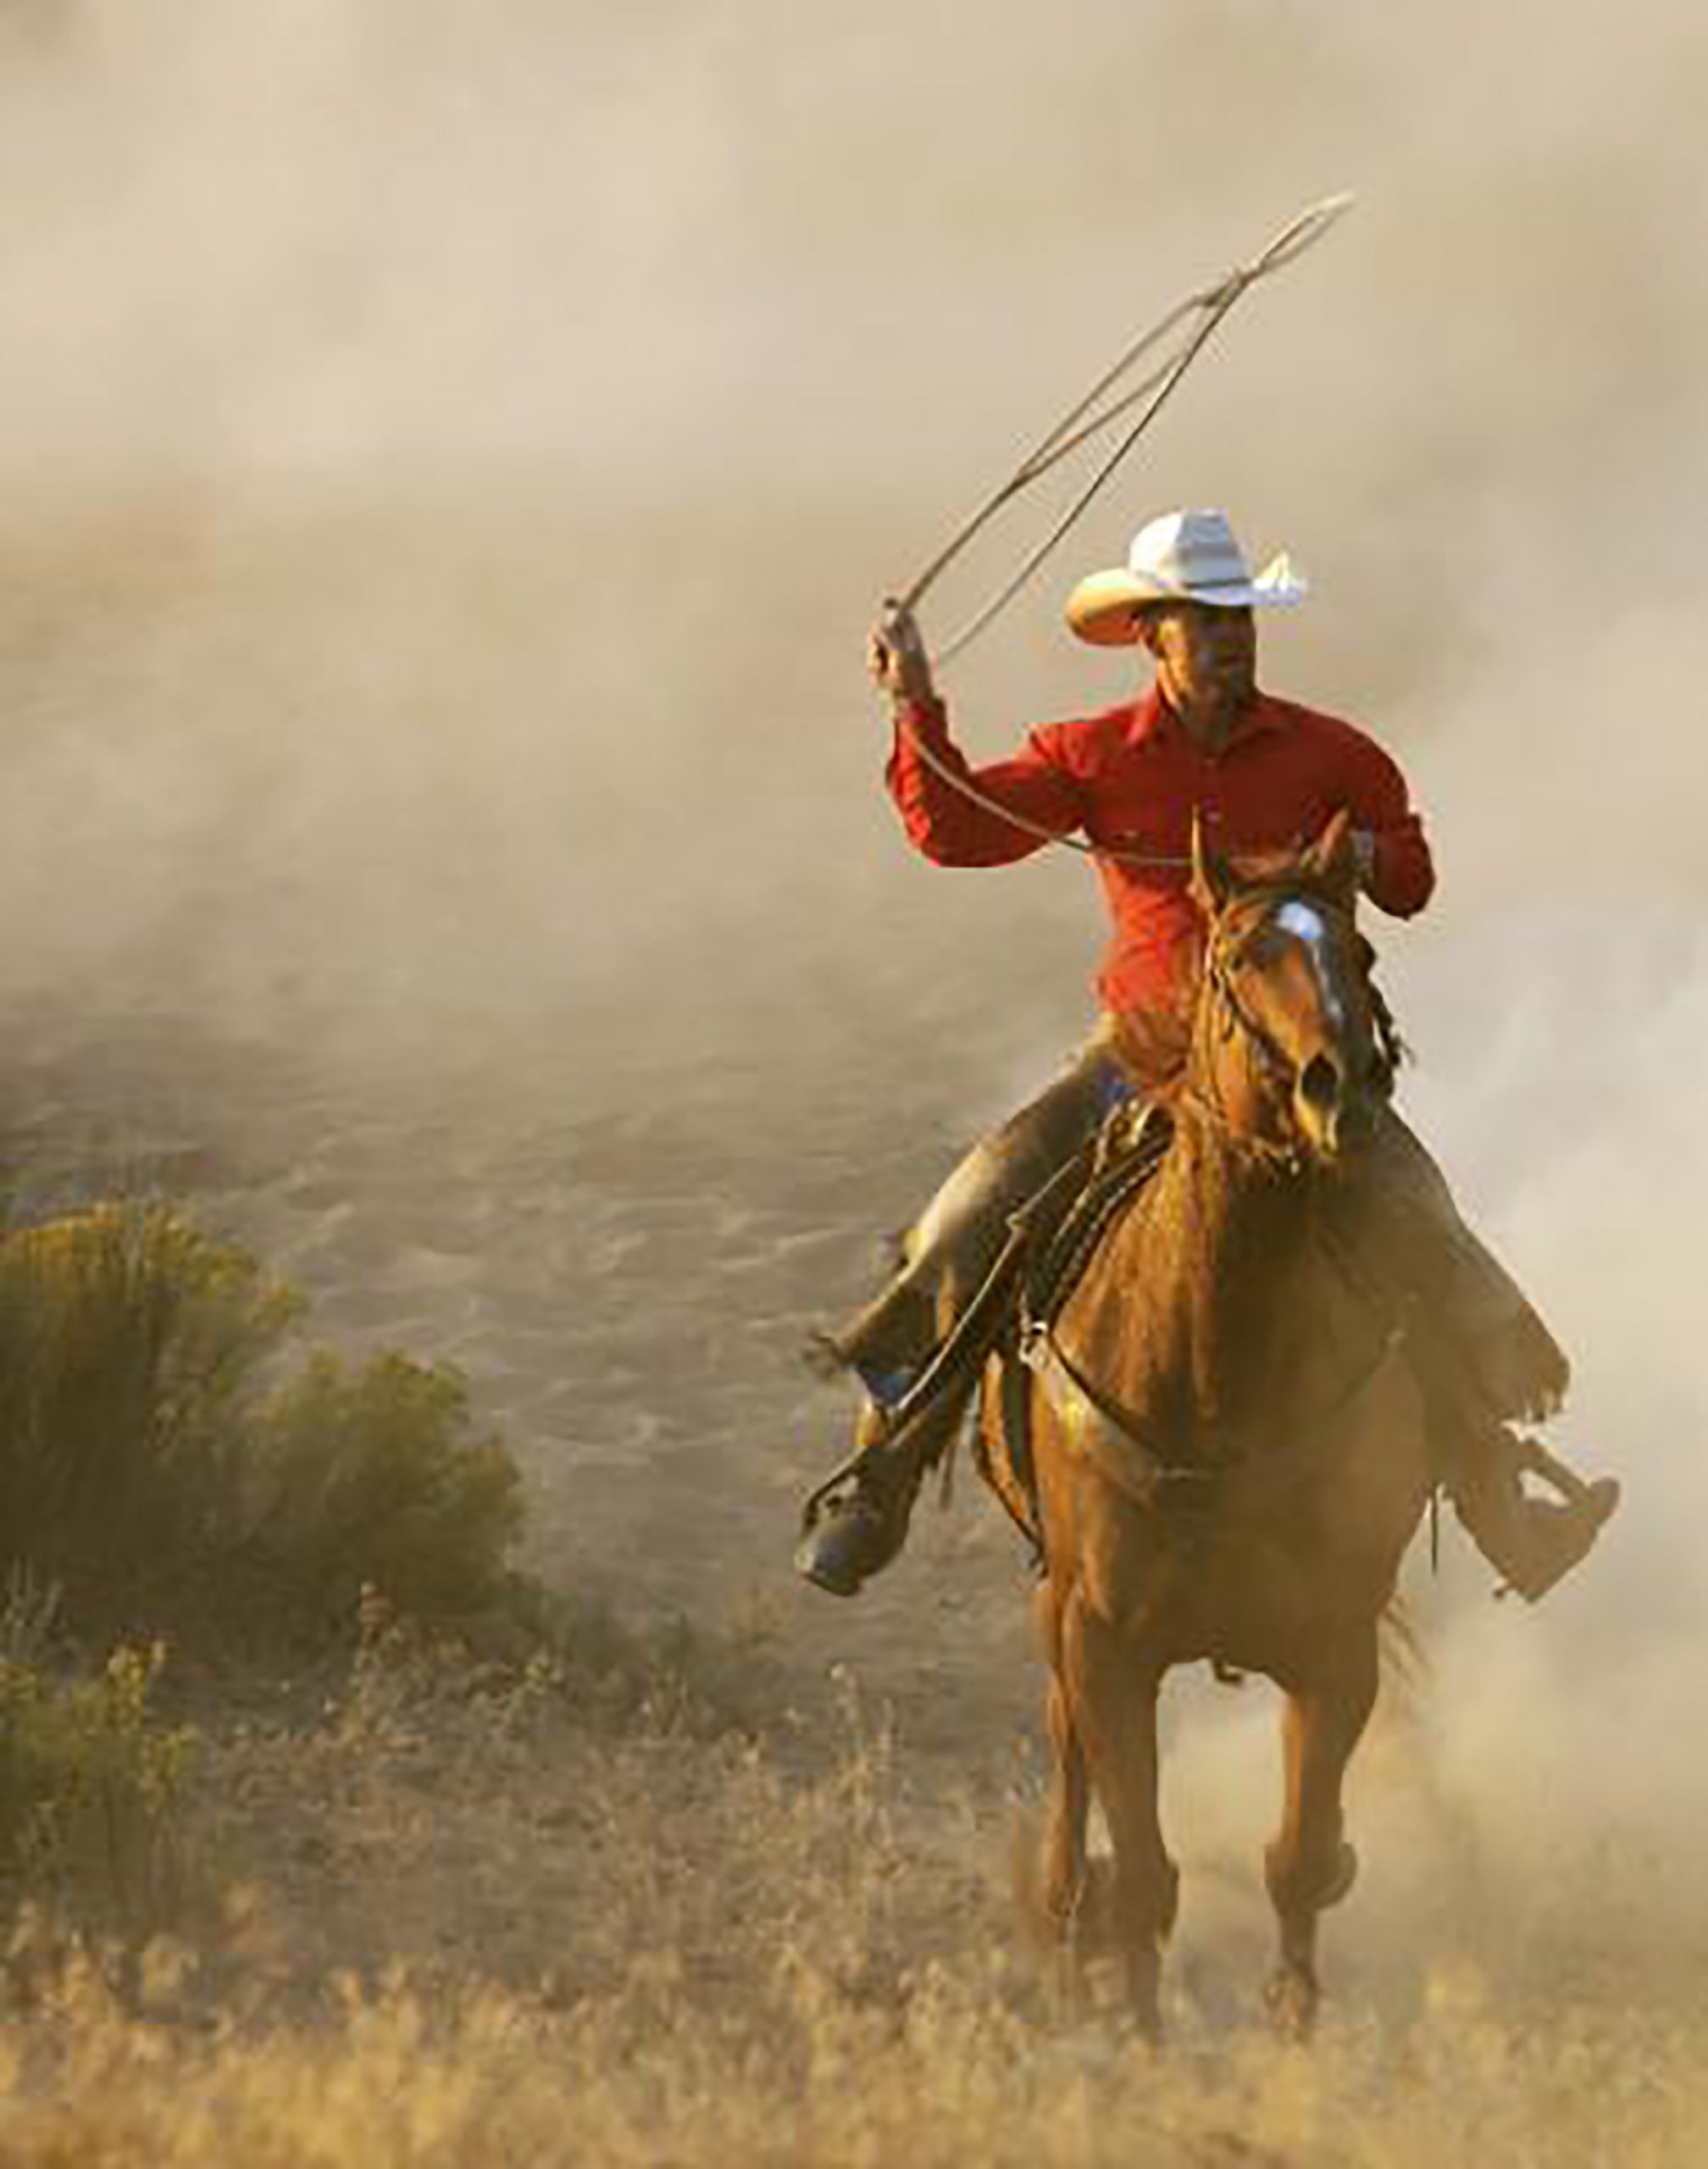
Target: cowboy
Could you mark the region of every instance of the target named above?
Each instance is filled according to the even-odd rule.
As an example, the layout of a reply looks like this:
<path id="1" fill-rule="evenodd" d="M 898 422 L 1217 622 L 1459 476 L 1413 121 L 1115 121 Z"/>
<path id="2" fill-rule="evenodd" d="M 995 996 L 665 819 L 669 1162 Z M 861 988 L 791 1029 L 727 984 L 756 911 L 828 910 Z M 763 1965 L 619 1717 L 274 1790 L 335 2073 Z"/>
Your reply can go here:
<path id="1" fill-rule="evenodd" d="M 912 842 L 941 865 L 989 867 L 1021 860 L 1055 837 L 1082 832 L 1095 849 L 1113 931 L 1097 985 L 1099 1025 L 1057 1080 L 960 1162 L 910 1233 L 904 1262 L 876 1301 L 829 1347 L 866 1386 L 853 1483 L 814 1512 L 796 1559 L 803 1575 L 834 1594 L 852 1595 L 901 1548 L 918 1484 L 964 1416 L 968 1391 L 947 1392 L 891 1439 L 887 1414 L 907 1393 L 1003 1250 L 1012 1216 L 1074 1159 L 1113 1106 L 1162 1091 L 1184 1064 L 1203 935 L 1186 874 L 1194 824 L 1224 855 L 1239 857 L 1291 849 L 1343 808 L 1350 818 L 1361 891 L 1383 912 L 1406 918 L 1425 907 L 1435 885 L 1430 850 L 1400 770 L 1386 752 L 1352 724 L 1259 690 L 1255 612 L 1299 603 L 1306 589 L 1284 555 L 1253 577 L 1224 513 L 1197 508 L 1153 519 L 1135 536 L 1125 566 L 1082 580 L 1066 604 L 1068 625 L 1088 643 L 1145 648 L 1155 680 L 1140 696 L 1106 713 L 1033 731 L 1012 758 L 975 771 L 955 747 L 917 626 L 907 612 L 893 612 L 872 635 L 871 668 L 892 701 L 896 735 L 885 779 Z M 1509 1426 L 1551 1412 L 1566 1388 L 1567 1360 L 1514 1282 L 1461 1219 L 1439 1169 L 1395 1113 L 1382 1110 L 1361 1191 L 1377 1245 L 1433 1320 L 1440 1357 L 1425 1384 L 1444 1478 L 1461 1522 L 1504 1580 L 1533 1601 L 1583 1557 L 1618 1500 L 1616 1483 L 1583 1484 Z M 1526 1467 L 1547 1475 L 1564 1500 L 1533 1499 L 1520 1482 Z"/>

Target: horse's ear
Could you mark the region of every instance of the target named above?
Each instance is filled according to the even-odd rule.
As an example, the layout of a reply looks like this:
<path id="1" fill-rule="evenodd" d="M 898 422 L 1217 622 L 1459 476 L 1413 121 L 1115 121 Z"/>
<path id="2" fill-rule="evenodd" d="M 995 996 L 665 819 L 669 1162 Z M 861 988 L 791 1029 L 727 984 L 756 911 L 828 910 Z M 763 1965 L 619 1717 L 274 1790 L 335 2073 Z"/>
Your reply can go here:
<path id="1" fill-rule="evenodd" d="M 1194 807 L 1191 829 L 1191 871 L 1190 894 L 1206 920 L 1216 918 L 1225 902 L 1232 885 L 1228 863 L 1217 848 L 1206 839 L 1201 810 Z"/>
<path id="2" fill-rule="evenodd" d="M 1350 809 L 1343 807 L 1332 814 L 1300 857 L 1300 870 L 1307 880 L 1324 887 L 1356 886 L 1358 871 Z"/>

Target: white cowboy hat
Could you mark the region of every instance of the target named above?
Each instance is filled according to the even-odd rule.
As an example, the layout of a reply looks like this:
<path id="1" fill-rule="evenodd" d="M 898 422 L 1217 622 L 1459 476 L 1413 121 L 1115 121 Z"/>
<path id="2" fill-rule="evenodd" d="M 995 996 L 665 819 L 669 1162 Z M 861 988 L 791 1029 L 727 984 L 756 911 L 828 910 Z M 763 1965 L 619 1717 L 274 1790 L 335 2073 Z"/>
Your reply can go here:
<path id="1" fill-rule="evenodd" d="M 1091 574 L 1079 582 L 1065 604 L 1068 621 L 1079 637 L 1097 645 L 1132 645 L 1140 638 L 1134 612 L 1144 603 L 1182 600 L 1227 607 L 1289 606 L 1303 601 L 1308 585 L 1284 552 L 1253 577 L 1223 511 L 1206 508 L 1172 512 L 1149 521 L 1134 537 L 1126 567 Z"/>

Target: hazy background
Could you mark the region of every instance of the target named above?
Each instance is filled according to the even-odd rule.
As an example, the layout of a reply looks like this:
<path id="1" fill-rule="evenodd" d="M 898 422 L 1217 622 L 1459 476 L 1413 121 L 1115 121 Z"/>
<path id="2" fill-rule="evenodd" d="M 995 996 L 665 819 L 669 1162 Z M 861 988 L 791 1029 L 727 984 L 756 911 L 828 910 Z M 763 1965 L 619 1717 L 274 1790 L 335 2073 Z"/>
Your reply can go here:
<path id="1" fill-rule="evenodd" d="M 0 9 L 0 993 L 14 1050 L 53 1050 L 56 1092 L 99 1091 L 109 1137 L 135 1109 L 292 1150 L 289 1106 L 313 1104 L 430 1241 L 441 1157 L 387 1142 L 391 1110 L 438 1091 L 442 1151 L 568 1123 L 515 1179 L 540 1211 L 547 1161 L 618 1221 L 650 1135 L 686 1155 L 685 1189 L 760 1219 L 800 1312 L 835 1308 L 862 1283 L 862 1227 L 900 1220 L 955 1139 L 1034 1083 L 1085 1018 L 1100 911 L 1083 866 L 951 876 L 908 857 L 879 785 L 884 732 L 861 671 L 865 620 L 1130 332 L 1330 189 L 1356 188 L 1361 208 L 1318 252 L 1247 300 L 1117 486 L 951 685 L 964 744 L 994 756 L 1028 723 L 1109 704 L 1132 667 L 1068 641 L 1059 598 L 1152 510 L 1184 501 L 1227 504 L 1255 556 L 1287 546 L 1314 575 L 1313 605 L 1267 634 L 1271 685 L 1367 722 L 1406 766 L 1439 848 L 1440 900 L 1414 929 L 1378 930 L 1397 1009 L 1420 1056 L 1411 1107 L 1580 1362 L 1567 1442 L 1629 1478 L 1628 1506 L 1593 1567 L 1534 1617 L 1489 1609 L 1462 1567 L 1440 1629 L 1439 1763 L 1491 1846 L 1527 1856 L 1539 1807 L 1584 1848 L 1616 1844 L 1673 1890 L 1708 1800 L 1698 1720 L 1705 1607 L 1698 1264 L 1708 1184 L 1698 1107 L 1708 1033 L 1700 580 L 1708 430 L 1708 288 L 1700 235 L 1708 20 L 1685 0 L 1568 11 L 1533 0 L 1398 11 L 1345 0 L 1074 0 L 1045 12 L 936 0 L 862 8 L 423 0 L 8 0 Z M 796 1478 L 829 1456 L 832 1405 L 792 1399 L 750 1350 L 750 1282 L 665 1244 L 637 1296 L 672 1322 L 618 1377 L 627 1481 L 692 1578 L 706 1493 L 748 1504 L 719 1575 L 779 1580 Z M 809 1631 L 857 1653 L 921 1618 L 929 1582 L 917 1561 L 861 1612 L 812 1611 Z M 1197 1747 L 1237 1820 L 1256 1717 L 1223 1706 Z M 695 1369 L 706 1431 L 646 1460 L 673 1361 Z M 1029 506 L 942 600 L 941 631 L 1037 530 Z M 790 1157 L 818 1140 L 845 1185 L 825 1240 L 824 1186 L 790 1189 Z M 517 1240 L 502 1188 L 470 1223 L 500 1259 Z M 519 1421 L 544 1482 L 576 1439 Z M 388 1223 L 368 1220 L 361 1258 L 385 1270 Z"/>

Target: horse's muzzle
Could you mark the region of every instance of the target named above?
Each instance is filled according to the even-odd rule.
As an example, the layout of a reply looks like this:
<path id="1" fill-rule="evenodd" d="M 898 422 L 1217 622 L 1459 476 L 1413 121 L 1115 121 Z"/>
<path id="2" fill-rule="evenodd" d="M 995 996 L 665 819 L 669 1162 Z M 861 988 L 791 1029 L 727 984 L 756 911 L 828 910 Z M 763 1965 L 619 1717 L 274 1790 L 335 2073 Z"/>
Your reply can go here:
<path id="1" fill-rule="evenodd" d="M 1335 1054 L 1325 1050 L 1315 1053 L 1300 1069 L 1294 1087 L 1294 1118 L 1301 1140 L 1310 1155 L 1321 1163 L 1334 1164 L 1368 1141 L 1374 1126 L 1375 1104 L 1370 1094 L 1350 1078 Z"/>

